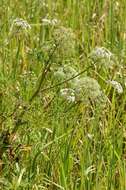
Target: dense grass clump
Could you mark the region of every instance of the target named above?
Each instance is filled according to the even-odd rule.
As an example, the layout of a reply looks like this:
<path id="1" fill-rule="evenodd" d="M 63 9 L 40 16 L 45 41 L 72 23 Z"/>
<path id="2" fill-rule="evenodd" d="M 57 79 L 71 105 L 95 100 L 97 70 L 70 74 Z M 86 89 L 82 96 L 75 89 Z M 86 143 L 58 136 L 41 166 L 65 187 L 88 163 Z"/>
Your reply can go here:
<path id="1" fill-rule="evenodd" d="M 25 0 L 19 1 L 1 0 L 0 3 L 0 109 L 0 189 L 3 190 L 115 190 L 126 190 L 126 148 L 125 144 L 126 138 L 126 63 L 126 0 L 99 0 L 95 1 L 87 0 Z"/>

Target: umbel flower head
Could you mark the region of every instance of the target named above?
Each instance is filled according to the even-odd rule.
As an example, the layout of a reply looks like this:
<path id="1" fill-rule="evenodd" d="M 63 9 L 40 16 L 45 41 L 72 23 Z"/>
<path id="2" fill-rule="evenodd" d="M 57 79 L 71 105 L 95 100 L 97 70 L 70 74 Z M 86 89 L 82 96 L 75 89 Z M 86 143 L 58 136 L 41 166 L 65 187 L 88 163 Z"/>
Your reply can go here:
<path id="1" fill-rule="evenodd" d="M 63 98 L 70 102 L 79 102 L 77 101 L 84 103 L 85 105 L 89 105 L 92 102 L 96 105 L 104 106 L 107 100 L 107 98 L 101 89 L 101 88 L 98 82 L 94 79 L 90 77 L 83 77 L 79 79 L 78 79 L 72 83 L 74 83 L 74 85 L 69 84 L 69 88 L 67 88 L 61 89 L 60 93 L 61 97 L 65 97 Z"/>
<path id="2" fill-rule="evenodd" d="M 14 19 L 11 26 L 10 33 L 18 34 L 24 32 L 22 33 L 26 32 L 25 33 L 29 31 L 31 28 L 30 24 L 25 20 L 21 18 L 18 18 Z"/>
<path id="3" fill-rule="evenodd" d="M 122 94 L 123 93 L 123 89 L 122 85 L 118 82 L 114 80 L 108 80 L 107 83 L 111 85 L 116 91 L 118 94 Z"/>
<path id="4" fill-rule="evenodd" d="M 65 89 L 61 89 L 60 92 L 61 97 L 62 97 L 67 101 L 70 103 L 71 102 L 75 102 L 75 91 L 73 89 L 69 88 L 63 88 Z"/>
<path id="5" fill-rule="evenodd" d="M 92 78 L 88 77 L 84 77 L 79 80 L 78 81 L 76 84 L 76 93 L 77 91 L 80 95 L 82 92 L 83 97 L 85 97 L 85 96 L 90 98 L 92 99 L 96 99 L 99 95 L 100 93 L 101 95 L 101 91 L 100 86 L 96 80 Z"/>
<path id="6" fill-rule="evenodd" d="M 60 95 L 66 99 L 67 100 L 71 97 L 73 97 L 69 99 L 75 100 L 70 102 L 78 101 L 82 102 L 85 104 L 90 104 L 90 100 L 91 101 L 97 104 L 98 103 L 105 104 L 107 100 L 107 98 L 101 89 L 101 87 L 97 81 L 93 78 L 87 76 L 83 77 L 80 78 L 76 69 L 69 65 L 64 65 L 66 66 L 59 67 L 57 71 L 55 72 L 54 73 L 54 77 L 61 82 L 64 81 L 65 81 L 65 87 L 67 83 L 67 87 L 69 88 L 63 88 L 61 91 Z M 72 80 L 69 80 L 70 79 Z"/>
<path id="7" fill-rule="evenodd" d="M 55 18 L 54 19 L 44 18 L 42 20 L 42 25 L 47 26 L 55 26 L 59 24 L 61 22 Z"/>
<path id="8" fill-rule="evenodd" d="M 103 93 L 99 84 L 100 83 L 96 82 L 98 81 L 90 77 L 84 77 L 80 79 L 79 78 L 75 86 L 76 99 L 85 103 L 88 104 L 90 100 L 93 102 L 98 102 L 98 100 L 101 100 L 101 95 L 102 97 Z"/>
<path id="9" fill-rule="evenodd" d="M 94 48 L 90 54 L 90 57 L 93 61 L 95 65 L 96 63 L 96 66 L 102 66 L 100 67 L 110 68 L 115 64 L 113 59 L 114 57 L 112 53 L 107 49 L 104 47 L 96 47 L 95 50 Z"/>
<path id="10" fill-rule="evenodd" d="M 72 77 L 77 75 L 79 73 L 75 70 L 77 69 L 75 69 L 69 65 L 65 65 L 61 67 L 61 65 L 54 74 L 55 78 L 61 81 L 62 80 L 66 80 L 72 78 Z M 77 81 L 77 78 L 76 78 L 72 80 L 71 79 L 70 83 L 74 83 L 76 79 Z"/>
<path id="11" fill-rule="evenodd" d="M 75 52 L 75 35 L 72 30 L 71 28 L 60 27 L 56 29 L 55 28 L 53 35 L 53 39 L 54 37 L 55 43 L 56 43 L 58 44 L 58 48 L 56 52 L 56 57 L 62 58 L 63 56 L 64 60 L 66 58 L 71 58 L 69 57 L 74 56 Z"/>

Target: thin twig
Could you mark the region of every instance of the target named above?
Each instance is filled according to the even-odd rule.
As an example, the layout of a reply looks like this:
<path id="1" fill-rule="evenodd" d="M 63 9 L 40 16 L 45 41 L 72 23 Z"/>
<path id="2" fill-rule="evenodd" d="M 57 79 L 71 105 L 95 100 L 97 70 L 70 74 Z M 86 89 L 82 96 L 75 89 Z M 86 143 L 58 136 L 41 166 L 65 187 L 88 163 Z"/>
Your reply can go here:
<path id="1" fill-rule="evenodd" d="M 36 96 L 37 96 L 39 92 L 43 82 L 44 82 L 46 76 L 50 68 L 50 63 L 51 59 L 55 52 L 58 46 L 58 44 L 56 44 L 55 47 L 49 57 L 45 64 L 45 67 L 42 71 L 40 75 L 40 81 L 38 85 L 38 86 L 35 91 L 30 98 L 29 100 L 30 104 Z"/>

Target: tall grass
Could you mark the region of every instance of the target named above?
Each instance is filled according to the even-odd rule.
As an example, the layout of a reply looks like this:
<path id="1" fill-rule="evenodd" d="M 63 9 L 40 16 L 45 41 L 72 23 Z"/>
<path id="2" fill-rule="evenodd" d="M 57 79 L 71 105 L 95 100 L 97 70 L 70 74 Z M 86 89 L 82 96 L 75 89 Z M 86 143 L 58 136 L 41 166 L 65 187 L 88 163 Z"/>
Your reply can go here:
<path id="1" fill-rule="evenodd" d="M 3 190 L 61 190 L 122 190 L 126 189 L 126 149 L 125 145 L 126 137 L 126 120 L 125 107 L 126 98 L 125 94 L 126 76 L 125 72 L 126 56 L 126 0 L 97 0 L 93 1 L 89 0 L 25 0 L 19 1 L 1 0 L 0 3 L 0 109 L 0 189 Z M 105 55 L 106 57 L 98 58 L 99 54 Z M 99 51 L 103 53 L 96 53 L 97 47 Z M 95 51 L 97 57 L 93 57 Z M 71 92 L 71 96 L 67 95 Z"/>

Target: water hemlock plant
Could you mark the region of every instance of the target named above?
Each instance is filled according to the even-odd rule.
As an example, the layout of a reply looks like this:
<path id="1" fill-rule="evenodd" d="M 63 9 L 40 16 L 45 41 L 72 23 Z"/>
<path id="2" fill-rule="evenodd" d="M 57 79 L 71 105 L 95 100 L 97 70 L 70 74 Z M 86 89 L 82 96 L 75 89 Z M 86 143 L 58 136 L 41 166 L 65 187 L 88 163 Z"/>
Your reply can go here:
<path id="1" fill-rule="evenodd" d="M 99 0 L 95 1 L 87 0 L 81 0 L 77 1 L 73 0 L 47 0 L 27 0 L 17 1 L 1 0 L 0 3 L 0 190 L 126 190 L 126 94 L 126 0 Z"/>

